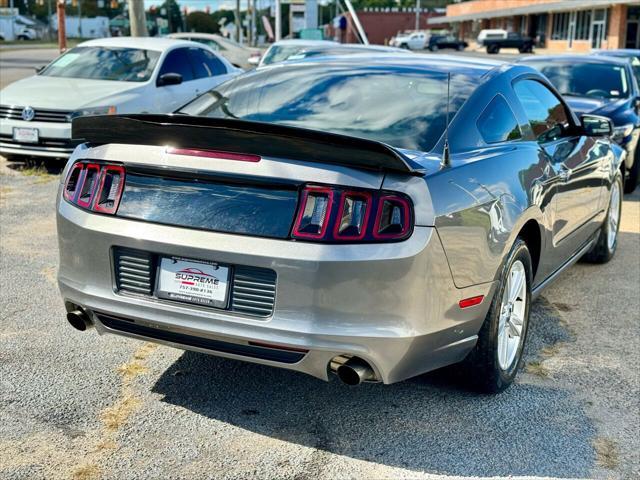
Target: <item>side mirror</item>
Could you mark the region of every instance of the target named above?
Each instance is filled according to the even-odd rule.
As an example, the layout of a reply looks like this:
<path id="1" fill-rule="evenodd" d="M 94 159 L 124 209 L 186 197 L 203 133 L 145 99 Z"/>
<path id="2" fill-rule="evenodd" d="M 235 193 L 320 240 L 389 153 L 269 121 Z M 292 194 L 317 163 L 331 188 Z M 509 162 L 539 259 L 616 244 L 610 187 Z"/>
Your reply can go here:
<path id="1" fill-rule="evenodd" d="M 580 117 L 582 124 L 584 134 L 588 136 L 597 137 L 605 136 L 608 137 L 613 135 L 613 125 L 610 119 L 601 116 L 585 114 Z"/>
<path id="2" fill-rule="evenodd" d="M 177 85 L 181 84 L 183 80 L 182 75 L 175 73 L 165 73 L 158 78 L 157 82 L 157 86 L 160 87 L 162 86 Z"/>
<path id="3" fill-rule="evenodd" d="M 45 66 L 43 65 L 34 67 L 36 74 L 38 74 L 44 70 Z"/>

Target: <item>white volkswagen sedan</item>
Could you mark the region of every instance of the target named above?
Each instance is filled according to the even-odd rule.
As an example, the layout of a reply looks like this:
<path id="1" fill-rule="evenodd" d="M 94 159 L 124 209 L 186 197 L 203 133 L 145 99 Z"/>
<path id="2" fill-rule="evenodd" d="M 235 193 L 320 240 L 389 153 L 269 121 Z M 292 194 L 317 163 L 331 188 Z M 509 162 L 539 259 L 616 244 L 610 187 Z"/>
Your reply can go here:
<path id="1" fill-rule="evenodd" d="M 85 42 L 56 59 L 34 76 L 15 82 L 0 91 L 0 153 L 6 157 L 34 156 L 66 159 L 76 146 L 71 138 L 71 120 L 77 116 L 124 113 L 169 113 L 242 71 L 234 66 L 207 46 L 193 42 L 172 39 L 116 37 Z"/>

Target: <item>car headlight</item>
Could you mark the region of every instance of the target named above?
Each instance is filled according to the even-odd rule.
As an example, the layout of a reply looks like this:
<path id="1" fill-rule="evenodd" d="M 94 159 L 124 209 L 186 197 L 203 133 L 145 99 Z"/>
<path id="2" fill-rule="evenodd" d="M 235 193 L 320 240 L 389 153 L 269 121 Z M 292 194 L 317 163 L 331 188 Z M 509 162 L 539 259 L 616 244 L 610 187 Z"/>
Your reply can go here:
<path id="1" fill-rule="evenodd" d="M 612 139 L 617 142 L 621 141 L 625 138 L 632 134 L 634 128 L 634 124 L 626 124 L 618 127 L 614 127 L 613 132 Z"/>
<path id="2" fill-rule="evenodd" d="M 68 122 L 75 118 L 83 116 L 98 115 L 113 115 L 117 113 L 117 109 L 116 106 L 107 106 L 103 107 L 93 107 L 85 109 L 74 111 L 67 115 Z"/>

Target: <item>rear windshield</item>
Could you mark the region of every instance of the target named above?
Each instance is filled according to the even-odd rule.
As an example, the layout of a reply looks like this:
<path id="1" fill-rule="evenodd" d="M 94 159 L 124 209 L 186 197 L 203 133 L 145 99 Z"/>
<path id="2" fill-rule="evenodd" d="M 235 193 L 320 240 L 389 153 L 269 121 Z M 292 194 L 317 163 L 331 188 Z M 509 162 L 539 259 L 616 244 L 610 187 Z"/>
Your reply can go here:
<path id="1" fill-rule="evenodd" d="M 550 61 L 534 60 L 525 62 L 540 71 L 552 82 L 562 95 L 601 98 L 626 98 L 629 94 L 629 79 L 624 66 L 606 63 L 580 63 L 554 60 Z"/>
<path id="2" fill-rule="evenodd" d="M 324 64 L 298 65 L 255 70 L 203 95 L 181 109 L 180 113 L 199 116 L 239 119 L 279 124 L 359 137 L 382 142 L 395 147 L 429 152 L 444 132 L 447 106 L 447 73 L 428 71 L 422 68 L 378 66 L 350 66 Z M 451 77 L 450 119 L 475 88 L 472 77 L 456 74 Z"/>
<path id="3" fill-rule="evenodd" d="M 137 82 L 143 82 L 150 79 L 161 52 L 131 48 L 97 47 L 76 47 L 58 58 L 43 70 L 39 75 L 57 77 Z"/>

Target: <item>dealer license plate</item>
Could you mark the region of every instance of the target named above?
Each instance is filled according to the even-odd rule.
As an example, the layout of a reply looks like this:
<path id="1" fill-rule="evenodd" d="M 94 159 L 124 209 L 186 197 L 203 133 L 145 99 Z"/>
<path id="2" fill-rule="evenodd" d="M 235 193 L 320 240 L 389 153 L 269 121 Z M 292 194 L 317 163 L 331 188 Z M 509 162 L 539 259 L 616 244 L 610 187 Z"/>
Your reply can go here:
<path id="1" fill-rule="evenodd" d="M 156 295 L 161 298 L 220 308 L 224 308 L 227 304 L 229 277 L 229 268 L 214 263 L 173 257 L 167 258 L 161 258 L 158 283 L 156 291 Z"/>
<path id="2" fill-rule="evenodd" d="M 38 129 L 32 128 L 23 128 L 13 127 L 13 137 L 14 141 L 24 143 L 38 143 L 39 139 L 39 133 Z"/>

